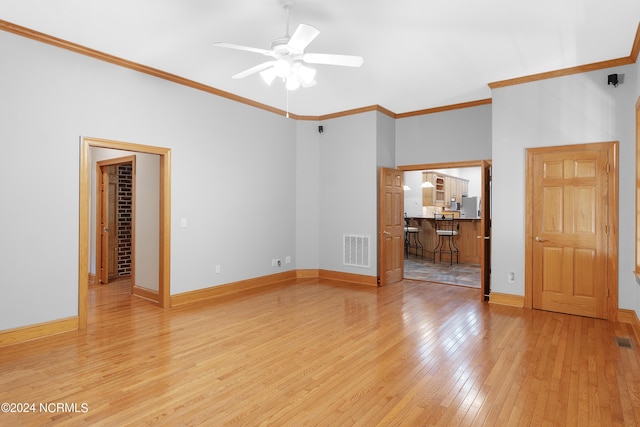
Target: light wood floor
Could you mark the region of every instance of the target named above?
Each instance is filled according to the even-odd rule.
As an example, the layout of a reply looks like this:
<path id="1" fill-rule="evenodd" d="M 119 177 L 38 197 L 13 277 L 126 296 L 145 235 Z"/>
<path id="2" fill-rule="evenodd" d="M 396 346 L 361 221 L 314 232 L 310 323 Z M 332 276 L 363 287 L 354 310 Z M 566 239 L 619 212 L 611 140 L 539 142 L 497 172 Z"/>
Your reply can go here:
<path id="1" fill-rule="evenodd" d="M 476 289 L 407 281 L 380 289 L 313 279 L 294 281 L 201 304 L 164 311 L 144 301 L 127 296 L 127 282 L 90 289 L 92 305 L 88 329 L 0 349 L 0 402 L 54 402 L 87 404 L 87 413 L 0 413 L 0 425 L 229 425 L 443 425 L 513 425 L 630 426 L 640 424 L 640 358 L 637 350 L 616 347 L 615 336 L 632 337 L 630 325 L 558 314 L 480 303 Z"/>

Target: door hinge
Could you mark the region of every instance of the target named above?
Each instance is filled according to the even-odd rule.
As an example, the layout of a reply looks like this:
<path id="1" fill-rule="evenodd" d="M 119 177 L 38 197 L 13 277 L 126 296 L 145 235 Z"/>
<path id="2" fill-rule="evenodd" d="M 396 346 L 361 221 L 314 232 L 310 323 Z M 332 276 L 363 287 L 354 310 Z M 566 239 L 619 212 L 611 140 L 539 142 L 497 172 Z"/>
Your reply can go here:
<path id="1" fill-rule="evenodd" d="M 610 163 L 607 163 L 606 170 L 607 173 L 610 173 Z"/>
<path id="2" fill-rule="evenodd" d="M 608 225 L 605 225 L 605 234 L 608 235 L 609 233 Z"/>

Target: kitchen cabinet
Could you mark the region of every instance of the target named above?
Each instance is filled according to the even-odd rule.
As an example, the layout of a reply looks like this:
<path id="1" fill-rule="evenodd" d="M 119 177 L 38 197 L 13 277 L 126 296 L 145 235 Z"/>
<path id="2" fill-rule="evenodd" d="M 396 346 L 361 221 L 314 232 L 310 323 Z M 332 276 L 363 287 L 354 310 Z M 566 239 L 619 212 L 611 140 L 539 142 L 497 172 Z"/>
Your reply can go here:
<path id="1" fill-rule="evenodd" d="M 444 176 L 444 195 L 445 205 L 449 205 L 450 202 L 452 197 L 455 197 L 452 184 L 452 178 L 448 176 Z"/>
<path id="2" fill-rule="evenodd" d="M 457 203 L 462 203 L 462 196 L 468 194 L 468 180 L 431 171 L 423 172 L 423 178 L 422 182 L 428 182 L 433 185 L 429 187 L 423 187 L 423 206 L 441 206 L 439 207 L 449 206 L 453 197 Z"/>

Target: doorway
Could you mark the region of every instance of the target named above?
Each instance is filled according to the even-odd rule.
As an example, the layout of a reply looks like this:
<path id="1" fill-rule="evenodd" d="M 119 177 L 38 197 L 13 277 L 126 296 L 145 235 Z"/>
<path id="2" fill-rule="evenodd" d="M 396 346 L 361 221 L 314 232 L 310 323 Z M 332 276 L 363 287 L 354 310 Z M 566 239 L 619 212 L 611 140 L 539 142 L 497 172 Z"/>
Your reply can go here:
<path id="1" fill-rule="evenodd" d="M 95 269 L 97 282 L 107 284 L 112 280 L 126 276 L 130 277 L 132 283 L 135 283 L 135 210 L 136 156 L 127 156 L 96 162 L 96 189 L 95 194 L 96 212 Z"/>
<path id="2" fill-rule="evenodd" d="M 490 290 L 491 184 L 491 161 L 468 161 L 446 163 L 399 166 L 405 174 L 405 210 L 408 226 L 418 230 L 418 245 L 414 241 L 416 236 L 411 235 L 405 253 L 405 278 L 466 286 L 478 288 L 481 300 L 486 300 Z M 454 259 L 436 257 L 434 262 L 435 251 L 438 241 L 435 231 L 435 213 L 444 213 L 455 216 L 459 225 L 459 234 L 454 238 L 459 252 L 447 254 Z"/>
<path id="3" fill-rule="evenodd" d="M 158 282 L 158 305 L 163 308 L 170 308 L 170 178 L 171 150 L 166 148 L 150 146 L 93 138 L 81 138 L 80 185 L 80 201 L 79 205 L 80 215 L 79 243 L 78 300 L 78 316 L 80 329 L 86 328 L 88 316 L 88 293 L 90 250 L 90 230 L 91 170 L 90 149 L 96 147 L 138 153 L 154 154 L 159 156 L 159 219 Z"/>

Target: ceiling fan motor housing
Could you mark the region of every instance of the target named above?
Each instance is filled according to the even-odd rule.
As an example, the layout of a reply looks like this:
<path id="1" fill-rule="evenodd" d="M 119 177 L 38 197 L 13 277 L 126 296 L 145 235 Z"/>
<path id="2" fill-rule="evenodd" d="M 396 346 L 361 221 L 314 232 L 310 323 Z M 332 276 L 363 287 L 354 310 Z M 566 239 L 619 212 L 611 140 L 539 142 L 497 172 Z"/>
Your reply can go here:
<path id="1" fill-rule="evenodd" d="M 284 56 L 289 55 L 294 53 L 288 45 L 289 39 L 290 41 L 290 36 L 286 36 L 273 40 L 270 45 L 270 49 L 279 56 Z"/>

